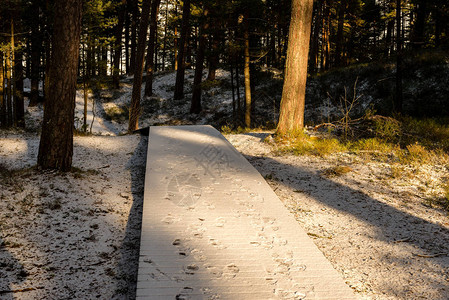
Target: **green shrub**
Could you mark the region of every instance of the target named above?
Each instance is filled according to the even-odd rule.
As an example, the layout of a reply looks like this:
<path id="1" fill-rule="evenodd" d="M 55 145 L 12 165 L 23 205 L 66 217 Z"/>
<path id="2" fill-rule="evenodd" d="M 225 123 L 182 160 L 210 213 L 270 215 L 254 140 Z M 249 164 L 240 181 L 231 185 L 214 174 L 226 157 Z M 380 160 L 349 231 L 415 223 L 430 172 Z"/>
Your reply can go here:
<path id="1" fill-rule="evenodd" d="M 401 127 L 400 122 L 392 118 L 379 118 L 374 120 L 374 128 L 375 136 L 387 142 L 392 142 L 394 143 L 398 141 L 398 137 L 400 136 L 401 132 Z"/>

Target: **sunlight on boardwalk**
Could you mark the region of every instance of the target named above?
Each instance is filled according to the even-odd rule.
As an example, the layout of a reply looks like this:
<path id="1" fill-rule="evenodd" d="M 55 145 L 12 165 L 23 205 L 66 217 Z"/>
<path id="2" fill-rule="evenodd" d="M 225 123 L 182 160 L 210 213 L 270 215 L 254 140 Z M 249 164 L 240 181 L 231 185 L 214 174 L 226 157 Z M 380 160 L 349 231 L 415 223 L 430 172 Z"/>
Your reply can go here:
<path id="1" fill-rule="evenodd" d="M 356 299 L 354 294 L 286 209 L 259 173 L 226 140 L 218 131 L 208 126 L 182 126 L 178 127 L 151 127 L 149 141 L 137 292 L 137 299 Z"/>

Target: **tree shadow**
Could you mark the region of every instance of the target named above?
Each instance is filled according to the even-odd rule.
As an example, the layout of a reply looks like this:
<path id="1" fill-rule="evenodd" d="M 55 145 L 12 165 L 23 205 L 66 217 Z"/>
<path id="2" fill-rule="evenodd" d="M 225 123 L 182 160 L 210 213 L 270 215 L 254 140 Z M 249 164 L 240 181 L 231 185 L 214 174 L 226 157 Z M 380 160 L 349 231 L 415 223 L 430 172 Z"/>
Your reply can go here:
<path id="1" fill-rule="evenodd" d="M 271 135 L 271 133 L 263 132 L 247 132 L 249 133 L 245 133 L 242 135 L 246 135 L 258 138 L 259 139 L 261 140 L 258 142 L 263 142 L 267 137 Z"/>
<path id="2" fill-rule="evenodd" d="M 374 227 L 373 238 L 393 245 L 397 240 L 405 240 L 410 245 L 414 247 L 415 254 L 426 254 L 449 253 L 449 230 L 439 224 L 433 223 L 377 200 L 360 191 L 340 183 L 335 182 L 319 173 L 304 169 L 286 162 L 281 162 L 269 157 L 260 157 L 248 155 L 244 155 L 262 175 L 269 175 L 262 165 L 270 165 L 270 170 L 272 177 L 284 179 L 276 182 L 298 192 L 303 193 L 326 206 L 343 213 L 348 214 L 360 221 Z M 439 265 L 440 270 L 449 270 L 449 257 L 448 254 L 432 258 L 431 264 Z M 393 257 L 389 259 L 399 265 L 405 266 L 410 263 L 410 257 Z M 441 289 L 441 285 L 431 281 L 433 277 L 429 277 L 428 288 Z M 286 178 L 285 174 L 295 174 L 295 178 Z M 346 234 L 351 235 L 351 231 Z M 396 291 L 391 291 L 394 295 Z M 392 287 L 395 289 L 400 287 Z"/>
<path id="3" fill-rule="evenodd" d="M 13 284 L 18 284 L 25 280 L 26 276 L 28 275 L 24 268 L 20 263 L 14 256 L 14 255 L 7 250 L 5 246 L 5 242 L 0 236 L 0 299 L 7 300 L 11 300 L 15 299 L 14 295 L 14 291 Z"/>
<path id="4" fill-rule="evenodd" d="M 120 247 L 121 257 L 117 270 L 120 270 L 124 285 L 119 286 L 113 299 L 136 299 L 136 293 L 137 280 L 140 246 L 140 240 L 141 230 L 145 180 L 146 162 L 148 143 L 148 136 L 142 135 L 139 143 L 133 153 L 133 155 L 128 162 L 127 167 L 131 173 L 131 187 L 133 204 L 130 210 L 126 228 L 125 236 Z"/>

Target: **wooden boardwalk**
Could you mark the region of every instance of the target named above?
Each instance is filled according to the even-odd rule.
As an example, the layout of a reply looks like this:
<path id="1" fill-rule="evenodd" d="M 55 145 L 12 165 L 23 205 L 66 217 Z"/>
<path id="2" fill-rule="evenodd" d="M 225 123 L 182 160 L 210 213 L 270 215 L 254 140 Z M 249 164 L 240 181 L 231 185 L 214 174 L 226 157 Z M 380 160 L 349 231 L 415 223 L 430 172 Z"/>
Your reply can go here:
<path id="1" fill-rule="evenodd" d="M 249 163 L 220 133 L 210 126 L 181 126 L 177 127 L 150 127 L 146 177 L 137 290 L 137 299 L 233 299 L 357 299 L 354 294 L 283 205 L 260 174 Z"/>

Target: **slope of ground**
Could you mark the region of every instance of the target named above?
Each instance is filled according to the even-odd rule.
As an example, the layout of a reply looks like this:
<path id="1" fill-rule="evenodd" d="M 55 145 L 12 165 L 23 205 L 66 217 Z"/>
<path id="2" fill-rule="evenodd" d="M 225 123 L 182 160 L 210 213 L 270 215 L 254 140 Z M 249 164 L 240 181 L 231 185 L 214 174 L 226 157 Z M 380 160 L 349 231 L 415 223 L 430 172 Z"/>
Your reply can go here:
<path id="1" fill-rule="evenodd" d="M 119 136 L 127 129 L 127 106 L 130 100 L 132 78 L 127 78 L 119 92 L 106 89 L 94 91 L 88 98 L 88 124 L 95 136 L 75 137 L 74 172 L 64 174 L 33 169 L 36 162 L 42 106 L 27 108 L 27 126 L 33 133 L 14 130 L 0 132 L 0 299 L 85 299 L 89 298 L 112 299 L 133 299 L 140 231 L 140 218 L 147 139 L 136 135 Z M 442 193 L 442 187 L 449 175 L 445 164 L 406 166 L 399 169 L 384 163 L 365 160 L 352 153 L 335 154 L 325 158 L 308 156 L 279 155 L 274 145 L 263 142 L 269 133 L 229 134 L 229 139 L 265 177 L 281 199 L 352 288 L 366 299 L 446 299 L 449 292 L 449 217 L 447 212 L 434 206 L 429 196 Z M 172 100 L 174 73 L 159 74 L 155 81 L 155 96 L 142 101 L 144 110 L 139 126 L 171 124 L 212 124 L 219 128 L 223 125 L 232 123 L 232 104 L 228 73 L 220 71 L 217 82 L 205 92 L 204 103 L 205 111 L 197 117 L 188 114 L 189 102 Z M 274 90 L 280 86 L 278 81 L 268 81 L 256 89 L 258 105 L 254 118 L 260 125 L 276 119 L 279 97 Z M 77 129 L 81 129 L 84 102 L 82 90 L 77 92 Z M 349 167 L 344 175 L 334 171 L 337 166 Z M 188 73 L 187 80 L 191 84 L 192 74 Z M 186 90 L 188 99 L 190 87 L 188 83 Z"/>

